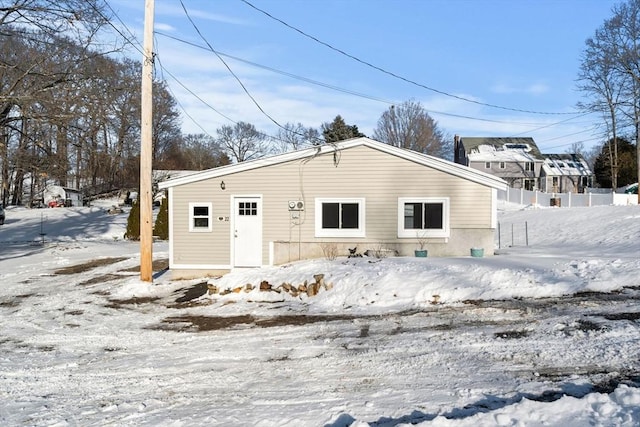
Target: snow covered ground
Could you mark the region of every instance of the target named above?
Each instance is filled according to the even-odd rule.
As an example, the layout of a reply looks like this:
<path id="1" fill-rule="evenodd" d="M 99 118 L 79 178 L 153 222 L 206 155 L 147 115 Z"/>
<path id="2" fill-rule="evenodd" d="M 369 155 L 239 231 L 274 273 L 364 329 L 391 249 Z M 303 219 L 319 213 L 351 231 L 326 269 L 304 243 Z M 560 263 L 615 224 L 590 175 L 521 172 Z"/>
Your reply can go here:
<path id="1" fill-rule="evenodd" d="M 0 425 L 18 426 L 134 425 L 312 426 L 578 426 L 635 426 L 640 424 L 640 206 L 503 210 L 499 215 L 501 232 L 499 256 L 479 258 L 344 258 L 310 261 L 263 269 L 235 271 L 219 279 L 172 281 L 165 269 L 168 247 L 163 241 L 154 245 L 156 271 L 153 285 L 138 281 L 138 243 L 123 241 L 127 214 L 107 215 L 108 202 L 102 206 L 32 210 L 8 207 L 6 224 L 0 230 Z M 264 280 L 273 286 L 313 283 L 315 274 L 323 274 L 326 286 L 316 296 L 257 290 Z M 226 289 L 243 290 L 222 295 L 206 293 L 207 282 L 224 293 Z M 247 283 L 256 289 L 244 293 Z"/>

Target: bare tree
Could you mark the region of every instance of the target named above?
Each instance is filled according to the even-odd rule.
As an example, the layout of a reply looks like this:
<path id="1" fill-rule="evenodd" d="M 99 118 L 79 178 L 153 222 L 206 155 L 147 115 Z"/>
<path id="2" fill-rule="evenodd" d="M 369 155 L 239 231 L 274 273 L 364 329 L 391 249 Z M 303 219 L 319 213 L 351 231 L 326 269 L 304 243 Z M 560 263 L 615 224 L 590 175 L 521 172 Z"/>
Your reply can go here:
<path id="1" fill-rule="evenodd" d="M 230 164 L 230 160 L 218 143 L 212 136 L 203 134 L 189 134 L 184 136 L 184 143 L 181 150 L 184 161 L 182 168 L 192 170 L 203 170 L 225 165 Z"/>
<path id="2" fill-rule="evenodd" d="M 68 146 L 73 142 L 69 139 L 79 135 L 77 123 L 71 116 L 78 104 L 76 84 L 82 79 L 82 65 L 96 55 L 91 49 L 98 33 L 107 21 L 102 9 L 102 0 L 6 0 L 0 6 L 0 144 L 0 177 L 2 181 L 1 203 L 7 202 L 11 179 L 15 180 L 13 201 L 18 201 L 25 172 L 38 173 L 36 169 L 24 164 L 24 153 L 29 152 L 32 161 L 37 156 L 36 147 L 49 156 L 50 164 L 56 165 L 55 171 L 58 180 L 65 180 L 69 165 Z M 43 132 L 51 138 L 40 140 L 33 139 L 37 132 Z M 20 158 L 20 165 L 11 171 L 12 161 Z M 18 156 L 11 157 L 12 143 Z"/>
<path id="3" fill-rule="evenodd" d="M 303 148 L 306 146 L 317 145 L 322 141 L 318 130 L 311 127 L 306 127 L 301 123 L 286 123 L 283 127 L 278 129 L 277 135 L 275 139 L 275 144 L 274 151 L 282 153 Z"/>
<path id="4" fill-rule="evenodd" d="M 620 134 L 624 133 L 624 128 L 630 128 L 636 142 L 636 163 L 640 171 L 640 101 L 640 0 L 629 0 L 612 8 L 613 16 L 597 29 L 593 38 L 588 39 L 579 76 L 580 87 L 591 100 L 583 105 L 586 111 L 602 112 L 607 128 L 606 141 L 610 144 L 608 151 L 613 187 L 617 186 L 620 164 L 617 143 Z M 638 172 L 638 179 L 640 182 L 640 172 Z"/>
<path id="5" fill-rule="evenodd" d="M 396 107 L 392 105 L 379 119 L 373 135 L 374 139 L 397 147 L 404 148 L 443 158 L 448 158 L 452 157 L 451 142 L 439 128 L 436 121 L 430 116 L 418 101 L 409 100 Z"/>
<path id="6" fill-rule="evenodd" d="M 589 102 L 577 104 L 583 111 L 596 112 L 602 115 L 606 129 L 605 136 L 611 135 L 611 138 L 605 137 L 609 143 L 617 140 L 617 136 L 619 124 L 619 118 L 622 114 L 622 104 L 620 100 L 626 83 L 626 74 L 620 71 L 615 59 L 616 44 L 614 31 L 610 22 L 595 32 L 595 36 L 586 41 L 587 46 L 583 54 L 579 75 L 579 89 L 590 96 Z M 617 148 L 617 144 L 611 144 L 607 151 L 610 157 L 609 163 L 614 187 L 617 186 L 617 180 L 619 164 Z"/>
<path id="7" fill-rule="evenodd" d="M 153 155 L 154 161 L 161 165 L 163 163 L 171 160 L 167 153 L 176 153 L 176 147 L 182 143 L 182 136 L 180 127 L 181 123 L 180 115 L 177 109 L 177 103 L 170 93 L 165 82 L 156 82 L 153 89 L 154 93 L 153 118 Z"/>
<path id="8" fill-rule="evenodd" d="M 217 141 L 220 145 L 226 149 L 230 158 L 236 162 L 241 162 L 258 158 L 263 156 L 268 153 L 268 148 L 266 142 L 267 138 L 264 134 L 256 130 L 254 125 L 242 121 L 233 126 L 223 126 L 216 130 L 218 136 Z"/>

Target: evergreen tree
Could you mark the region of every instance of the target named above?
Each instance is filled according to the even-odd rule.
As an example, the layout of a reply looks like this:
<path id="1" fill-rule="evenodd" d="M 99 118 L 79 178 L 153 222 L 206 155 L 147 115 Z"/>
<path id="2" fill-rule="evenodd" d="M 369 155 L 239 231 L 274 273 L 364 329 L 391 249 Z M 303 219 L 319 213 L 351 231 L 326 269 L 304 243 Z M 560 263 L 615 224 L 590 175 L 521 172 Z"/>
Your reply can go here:
<path id="1" fill-rule="evenodd" d="M 614 180 L 611 178 L 615 173 L 617 176 L 617 187 L 621 187 L 636 182 L 637 174 L 636 145 L 622 138 L 617 138 L 616 148 L 611 140 L 608 144 L 604 144 L 600 153 L 595 160 L 594 165 L 594 174 L 599 185 L 604 188 L 612 188 Z M 618 161 L 616 168 L 612 157 L 613 148 L 617 149 Z"/>
<path id="2" fill-rule="evenodd" d="M 338 114 L 332 123 L 324 123 L 322 126 L 322 132 L 326 143 L 331 143 L 343 140 L 360 137 L 364 137 L 367 135 L 360 133 L 356 125 L 347 125 L 342 117 Z"/>
<path id="3" fill-rule="evenodd" d="M 168 201 L 166 197 L 162 199 L 160 208 L 155 223 L 153 231 L 153 235 L 157 237 L 162 240 L 168 240 L 169 236 L 168 225 L 169 227 L 168 208 Z"/>
<path id="4" fill-rule="evenodd" d="M 139 203 L 137 199 L 133 201 L 127 222 L 127 227 L 124 236 L 125 239 L 137 241 L 140 239 L 140 212 Z"/>

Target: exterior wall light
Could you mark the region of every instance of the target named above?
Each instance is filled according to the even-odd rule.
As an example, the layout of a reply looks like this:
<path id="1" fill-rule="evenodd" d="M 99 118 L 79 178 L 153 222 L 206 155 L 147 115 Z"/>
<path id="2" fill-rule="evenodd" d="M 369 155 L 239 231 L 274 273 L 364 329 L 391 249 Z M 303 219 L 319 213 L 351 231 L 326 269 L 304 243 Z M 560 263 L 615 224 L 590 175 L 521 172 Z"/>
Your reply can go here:
<path id="1" fill-rule="evenodd" d="M 225 190 L 226 186 L 224 181 L 221 181 L 220 186 L 221 189 L 224 190 Z"/>

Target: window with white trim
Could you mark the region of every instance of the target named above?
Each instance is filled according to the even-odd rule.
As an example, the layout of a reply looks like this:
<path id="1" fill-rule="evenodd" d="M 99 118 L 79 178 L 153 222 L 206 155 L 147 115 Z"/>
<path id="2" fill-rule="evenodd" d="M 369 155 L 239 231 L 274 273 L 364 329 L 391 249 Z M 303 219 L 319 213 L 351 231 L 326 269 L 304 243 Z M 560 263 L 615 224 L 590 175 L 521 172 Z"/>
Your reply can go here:
<path id="1" fill-rule="evenodd" d="M 365 198 L 317 198 L 315 201 L 315 237 L 365 237 Z"/>
<path id="2" fill-rule="evenodd" d="M 431 237 L 449 237 L 449 198 L 398 198 L 398 238 Z"/>
<path id="3" fill-rule="evenodd" d="M 491 162 L 485 162 L 485 168 L 487 169 L 491 169 Z"/>
<path id="4" fill-rule="evenodd" d="M 189 232 L 212 232 L 212 203 L 195 203 L 189 203 Z"/>
<path id="5" fill-rule="evenodd" d="M 506 163 L 504 162 L 500 162 L 499 164 L 499 168 L 501 169 L 505 169 L 506 167 Z"/>

